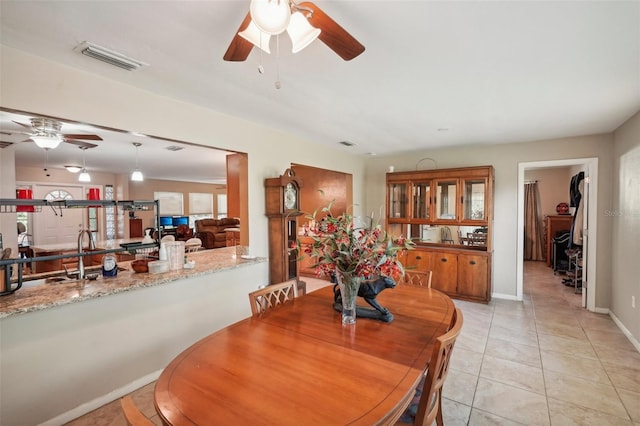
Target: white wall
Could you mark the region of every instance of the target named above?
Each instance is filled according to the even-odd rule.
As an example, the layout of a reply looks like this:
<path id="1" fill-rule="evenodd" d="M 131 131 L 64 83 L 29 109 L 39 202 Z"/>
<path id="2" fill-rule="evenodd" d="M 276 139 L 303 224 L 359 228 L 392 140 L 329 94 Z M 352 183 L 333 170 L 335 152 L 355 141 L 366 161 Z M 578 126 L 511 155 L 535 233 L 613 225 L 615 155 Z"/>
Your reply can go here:
<path id="1" fill-rule="evenodd" d="M 203 108 L 160 96 L 42 59 L 0 45 L 0 107 L 58 117 L 66 119 L 247 153 L 249 160 L 249 223 L 252 252 L 259 256 L 268 256 L 267 221 L 265 214 L 264 178 L 280 176 L 293 162 L 353 174 L 355 214 L 360 214 L 364 201 L 364 159 L 341 150 L 314 144 L 300 138 Z M 120 384 L 125 377 L 140 377 L 137 371 L 130 369 L 130 362 L 144 362 L 144 358 L 160 351 L 161 356 L 152 368 L 160 368 L 177 353 L 175 347 L 171 350 L 150 344 L 148 349 L 133 347 L 126 356 L 111 355 L 105 358 L 103 370 L 84 364 L 81 352 L 70 353 L 63 345 L 73 339 L 87 340 L 81 347 L 91 346 L 103 330 L 101 325 L 91 329 L 92 315 L 110 317 L 119 311 L 120 303 L 130 303 L 116 296 L 73 306 L 73 316 L 67 317 L 55 308 L 47 314 L 26 314 L 0 322 L 2 342 L 2 424 L 34 424 L 59 414 L 70 406 L 78 393 L 84 399 L 98 396 L 115 385 L 113 374 L 123 368 L 126 376 L 117 375 Z M 57 383 L 41 382 L 50 372 L 41 368 L 51 356 L 53 370 L 66 365 L 62 372 L 72 373 L 74 362 L 83 365 L 82 374 L 73 374 L 73 392 L 61 390 L 59 397 L 43 406 L 42 398 L 34 391 L 43 386 L 53 388 Z M 200 304 L 192 309 L 170 312 L 174 316 L 209 315 L 222 306 L 248 306 L 247 288 L 240 286 L 235 294 L 213 293 L 208 297 L 209 305 Z M 255 272 L 223 281 L 228 284 L 242 282 L 252 287 L 268 282 L 268 269 L 265 264 Z M 5 173 L 4 168 L 0 176 L 0 193 L 5 198 L 15 198 L 15 172 Z M 140 290 L 139 296 L 153 292 L 155 298 L 167 300 L 174 294 L 171 285 Z M 42 324 L 39 318 L 62 335 L 60 342 L 40 331 Z M 162 315 L 164 302 L 145 308 L 151 319 Z M 7 232 L 12 235 L 16 232 L 14 215 L 4 214 L 1 223 L 7 222 L 12 224 Z M 117 199 L 124 199 L 128 190 L 125 184 L 116 183 Z M 29 336 L 29 347 L 16 348 L 15 357 L 13 345 L 20 343 L 21 336 Z M 119 323 L 125 328 L 141 319 L 133 315 Z M 145 319 L 133 333 L 146 333 L 149 320 Z M 101 383 L 108 385 L 100 389 L 87 388 L 88 382 Z M 17 358 L 29 353 L 38 358 L 19 362 Z M 0 152 L 0 165 L 4 164 L 8 154 Z M 30 412 L 25 407 L 34 407 L 34 401 L 39 408 L 37 412 Z M 37 370 L 29 371 L 29 363 L 39 366 Z M 94 305 L 105 306 L 96 311 L 89 308 Z M 221 324 L 211 323 L 210 332 Z M 54 381 L 61 379 L 56 372 Z M 113 325 L 119 321 L 113 316 Z M 85 317 L 89 323 L 83 324 Z"/>
<path id="2" fill-rule="evenodd" d="M 640 341 L 640 281 L 638 269 L 638 262 L 640 250 L 640 111 L 614 133 L 615 144 L 614 148 L 615 176 L 612 189 L 614 194 L 611 204 L 603 206 L 602 215 L 603 221 L 612 223 L 612 273 L 611 277 L 612 287 L 611 311 L 626 327 L 636 340 Z M 635 296 L 635 308 L 632 308 L 631 296 Z"/>
<path id="3" fill-rule="evenodd" d="M 612 181 L 612 150 L 613 138 L 611 134 L 589 136 L 525 143 L 516 143 L 500 145 L 479 145 L 436 150 L 427 150 L 373 158 L 368 161 L 366 174 L 367 182 L 367 211 L 376 211 L 385 204 L 385 173 L 390 165 L 394 165 L 396 171 L 414 171 L 420 159 L 428 157 L 435 160 L 438 168 L 463 167 L 485 165 L 493 165 L 495 170 L 493 265 L 493 293 L 507 297 L 516 297 L 517 284 L 516 277 L 517 252 L 518 162 L 599 157 L 599 173 L 598 206 L 607 206 L 611 204 Z M 598 223 L 597 272 L 597 282 L 596 307 L 608 308 L 610 304 L 610 257 L 611 225 L 606 222 Z M 422 161 L 419 168 L 432 169 L 435 165 L 430 161 Z"/>

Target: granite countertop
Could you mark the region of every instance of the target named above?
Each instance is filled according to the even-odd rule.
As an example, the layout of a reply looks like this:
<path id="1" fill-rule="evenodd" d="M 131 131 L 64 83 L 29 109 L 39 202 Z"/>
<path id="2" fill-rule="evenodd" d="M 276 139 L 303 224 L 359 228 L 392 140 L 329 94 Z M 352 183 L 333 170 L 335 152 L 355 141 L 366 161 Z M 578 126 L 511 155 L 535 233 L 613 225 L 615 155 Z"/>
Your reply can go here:
<path id="1" fill-rule="evenodd" d="M 143 273 L 136 273 L 131 269 L 130 262 L 119 262 L 117 266 L 127 268 L 119 271 L 116 278 L 104 278 L 100 275 L 97 280 L 81 280 L 43 283 L 39 285 L 29 286 L 29 281 L 25 281 L 22 288 L 10 295 L 0 297 L 0 319 L 14 315 L 46 309 L 53 307 L 132 290 L 137 288 L 153 286 L 186 278 L 210 274 L 220 271 L 237 268 L 249 264 L 268 262 L 267 258 L 260 257 L 252 258 L 241 258 L 235 256 L 235 247 L 211 249 L 188 254 L 188 261 L 195 261 L 194 268 L 157 274 Z"/>

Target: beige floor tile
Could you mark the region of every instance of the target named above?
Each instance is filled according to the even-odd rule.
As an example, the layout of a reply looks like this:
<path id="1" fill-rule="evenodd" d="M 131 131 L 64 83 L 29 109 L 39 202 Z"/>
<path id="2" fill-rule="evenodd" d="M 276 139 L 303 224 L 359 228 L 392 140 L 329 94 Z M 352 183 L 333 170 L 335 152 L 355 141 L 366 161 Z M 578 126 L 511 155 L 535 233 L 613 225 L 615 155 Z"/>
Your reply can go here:
<path id="1" fill-rule="evenodd" d="M 634 422 L 640 423 L 640 393 L 626 390 L 622 389 L 617 389 L 619 395 L 629 415 Z"/>
<path id="2" fill-rule="evenodd" d="M 476 408 L 472 408 L 470 416 L 468 426 L 514 426 L 523 425 L 524 423 L 517 422 L 480 410 Z"/>
<path id="3" fill-rule="evenodd" d="M 620 330 L 614 331 L 606 330 L 608 331 L 598 330 L 585 330 L 588 338 L 594 345 L 604 345 L 615 346 L 622 350 L 635 351 L 635 348 L 624 334 Z"/>
<path id="4" fill-rule="evenodd" d="M 541 358 L 544 371 L 551 371 L 580 378 L 587 380 L 610 385 L 612 384 L 607 373 L 598 359 L 584 358 L 569 354 L 545 350 L 541 350 Z"/>
<path id="5" fill-rule="evenodd" d="M 624 366 L 615 364 L 611 364 L 605 361 L 601 361 L 605 370 L 608 374 L 612 382 L 615 387 L 640 393 L 640 369 L 631 368 Z"/>
<path id="6" fill-rule="evenodd" d="M 538 347 L 537 333 L 533 332 L 525 331 L 514 333 L 515 332 L 511 329 L 496 325 L 492 325 L 492 326 L 489 332 L 489 337 L 494 338 L 505 340 L 515 343 L 537 347 Z"/>
<path id="7" fill-rule="evenodd" d="M 466 426 L 468 423 L 471 407 L 443 397 L 442 402 L 442 409 L 443 421 L 445 425 L 450 426 Z"/>
<path id="8" fill-rule="evenodd" d="M 591 344 L 588 340 L 571 338 L 571 337 L 558 336 L 550 334 L 541 334 L 538 335 L 540 350 L 545 350 L 559 352 L 585 358 L 597 359 L 598 357 Z"/>
<path id="9" fill-rule="evenodd" d="M 572 403 L 572 404 L 610 414 L 623 418 L 627 417 L 626 411 L 613 386 L 544 370 L 545 383 L 548 397 Z"/>
<path id="10" fill-rule="evenodd" d="M 487 340 L 487 344 L 485 354 L 494 357 L 521 363 L 535 367 L 541 368 L 542 366 L 540 358 L 540 353 L 538 348 L 533 346 L 519 344 L 505 340 L 497 339 L 491 337 Z"/>
<path id="11" fill-rule="evenodd" d="M 640 353 L 634 350 L 633 351 L 621 349 L 615 346 L 592 345 L 599 359 L 607 363 L 636 369 L 640 369 Z"/>
<path id="12" fill-rule="evenodd" d="M 478 334 L 468 329 L 464 331 L 464 325 L 463 329 L 456 341 L 455 348 L 463 348 L 467 350 L 479 353 L 483 353 L 485 351 L 487 339 L 487 334 Z"/>
<path id="13" fill-rule="evenodd" d="M 538 329 L 538 333 L 544 334 L 548 334 L 565 337 L 569 337 L 579 339 L 587 339 L 585 333 L 580 326 L 567 325 L 560 323 L 545 323 L 537 322 Z"/>
<path id="14" fill-rule="evenodd" d="M 513 421 L 531 425 L 550 425 L 546 398 L 544 395 L 539 394 L 516 387 L 486 379 L 480 378 L 478 382 L 477 390 L 472 407 L 482 410 Z"/>
<path id="15" fill-rule="evenodd" d="M 442 397 L 461 403 L 465 405 L 471 406 L 474 397 L 478 376 L 470 374 L 450 368 L 443 386 Z"/>
<path id="16" fill-rule="evenodd" d="M 517 332 L 523 331 L 532 332 L 536 333 L 536 323 L 534 317 L 527 317 L 517 316 L 506 314 L 502 314 L 496 313 L 493 317 L 492 325 L 500 326 L 509 329 L 511 329 Z"/>
<path id="17" fill-rule="evenodd" d="M 451 356 L 450 367 L 463 372 L 478 376 L 482 362 L 483 354 L 480 352 L 471 351 L 456 345 Z"/>
<path id="18" fill-rule="evenodd" d="M 585 330 L 592 330 L 611 331 L 618 332 L 620 331 L 618 327 L 608 315 L 595 313 L 584 310 L 578 315 L 578 319 Z"/>
<path id="19" fill-rule="evenodd" d="M 516 362 L 485 355 L 480 373 L 480 377 L 534 392 L 544 395 L 545 392 L 544 381 L 541 368 L 531 366 Z"/>
<path id="20" fill-rule="evenodd" d="M 594 425 L 601 426 L 617 426 L 632 425 L 631 420 L 618 417 L 580 406 L 575 405 L 567 402 L 550 398 L 548 401 L 551 421 L 553 425 L 574 426 Z"/>
<path id="21" fill-rule="evenodd" d="M 66 426 L 127 426 L 127 422 L 121 410 L 119 400 L 116 400 L 97 409 L 66 424 Z"/>

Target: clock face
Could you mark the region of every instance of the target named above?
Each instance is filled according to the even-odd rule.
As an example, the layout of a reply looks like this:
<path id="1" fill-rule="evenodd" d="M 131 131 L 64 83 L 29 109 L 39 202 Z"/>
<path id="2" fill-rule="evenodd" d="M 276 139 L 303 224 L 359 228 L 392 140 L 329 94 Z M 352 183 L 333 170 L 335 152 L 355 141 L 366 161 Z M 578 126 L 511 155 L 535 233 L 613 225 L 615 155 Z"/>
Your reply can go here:
<path id="1" fill-rule="evenodd" d="M 295 186 L 291 183 L 288 183 L 284 190 L 284 203 L 285 209 L 292 210 L 297 208 L 297 195 Z"/>

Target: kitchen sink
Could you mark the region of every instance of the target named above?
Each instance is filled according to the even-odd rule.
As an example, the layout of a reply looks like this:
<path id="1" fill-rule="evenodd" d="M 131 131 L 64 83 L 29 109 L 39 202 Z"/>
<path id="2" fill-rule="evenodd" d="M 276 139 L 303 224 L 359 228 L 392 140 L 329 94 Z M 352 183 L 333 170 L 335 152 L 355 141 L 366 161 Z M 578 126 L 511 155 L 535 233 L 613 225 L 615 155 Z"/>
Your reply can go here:
<path id="1" fill-rule="evenodd" d="M 23 280 L 21 288 L 29 288 L 45 284 L 62 284 L 80 281 L 73 273 L 78 271 L 70 271 L 71 276 L 67 276 L 66 272 L 59 272 L 45 277 L 34 279 L 30 279 L 27 277 Z M 101 277 L 101 269 L 100 265 L 95 267 L 85 267 L 85 275 L 90 276 L 81 281 L 87 281 L 95 280 Z M 118 266 L 118 271 L 125 271 L 129 269 L 124 267 Z M 17 284 L 13 284 L 14 287 Z"/>

